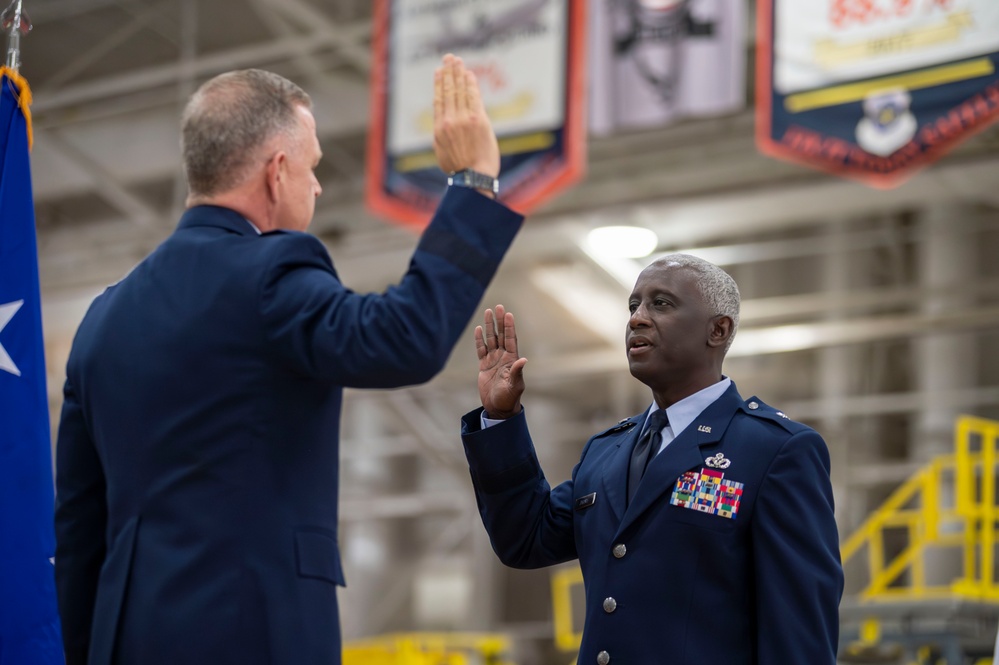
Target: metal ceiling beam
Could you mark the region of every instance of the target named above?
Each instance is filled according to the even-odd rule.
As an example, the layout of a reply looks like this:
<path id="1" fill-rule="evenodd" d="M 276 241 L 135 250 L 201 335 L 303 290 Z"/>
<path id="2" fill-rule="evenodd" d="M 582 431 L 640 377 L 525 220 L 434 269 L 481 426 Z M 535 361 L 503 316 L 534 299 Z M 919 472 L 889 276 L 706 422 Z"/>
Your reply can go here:
<path id="1" fill-rule="evenodd" d="M 34 91 L 37 97 L 45 97 L 49 91 L 56 90 L 116 49 L 123 43 L 148 25 L 154 16 L 158 15 L 162 8 L 162 3 L 156 3 L 144 8 L 130 21 L 113 32 L 105 36 L 89 49 L 84 51 L 69 61 L 63 69 L 46 78 L 43 85 Z"/>
<path id="2" fill-rule="evenodd" d="M 370 49 L 362 43 L 370 34 L 370 21 L 366 22 L 367 28 L 363 34 L 358 33 L 349 35 L 343 32 L 343 26 L 336 24 L 322 12 L 302 0 L 263 0 L 273 6 L 275 10 L 298 22 L 301 27 L 308 30 L 337 36 L 335 44 L 340 54 L 347 60 L 360 72 L 366 74 L 370 71 Z"/>
<path id="3" fill-rule="evenodd" d="M 300 33 L 296 32 L 286 18 L 276 10 L 275 6 L 267 0 L 249 0 L 250 4 L 261 20 L 278 39 L 300 37 Z M 324 73 L 317 60 L 304 48 L 293 56 L 293 61 L 313 87 L 320 87 L 326 84 Z"/>
<path id="4" fill-rule="evenodd" d="M 849 396 L 841 396 L 837 398 L 837 411 L 848 417 L 866 417 L 893 414 L 913 413 L 925 408 L 926 402 L 932 402 L 936 407 L 944 409 L 971 410 L 984 406 L 991 406 L 999 404 L 999 385 L 929 392 L 917 391 L 900 393 L 872 394 Z M 803 400 L 785 402 L 782 406 L 787 413 L 797 420 L 822 418 L 828 411 L 830 406 L 826 400 Z"/>
<path id="5" fill-rule="evenodd" d="M 193 73 L 197 76 L 207 76 L 242 67 L 259 66 L 278 61 L 285 60 L 298 54 L 333 47 L 365 38 L 370 30 L 370 21 L 359 21 L 328 32 L 317 32 L 302 36 L 296 36 L 234 49 L 215 54 L 200 56 L 193 64 Z M 67 87 L 35 100 L 32 109 L 37 114 L 42 115 L 72 106 L 103 102 L 108 99 L 144 91 L 162 86 L 176 85 L 188 73 L 182 63 L 170 63 L 129 72 Z"/>
<path id="6" fill-rule="evenodd" d="M 435 464 L 462 479 L 467 478 L 467 467 L 458 449 L 454 446 L 442 447 L 439 442 L 453 440 L 454 434 L 441 428 L 418 402 L 411 391 L 389 391 L 384 394 L 384 403 L 395 413 L 399 420 L 407 425 L 412 431 L 419 446 Z"/>
<path id="7" fill-rule="evenodd" d="M 160 218 L 161 213 L 130 192 L 109 172 L 82 150 L 64 138 L 56 131 L 48 131 L 46 138 L 47 145 L 58 153 L 62 159 L 71 162 L 87 174 L 95 190 L 104 200 L 117 209 L 133 222 L 141 226 L 148 227 L 156 225 Z"/>

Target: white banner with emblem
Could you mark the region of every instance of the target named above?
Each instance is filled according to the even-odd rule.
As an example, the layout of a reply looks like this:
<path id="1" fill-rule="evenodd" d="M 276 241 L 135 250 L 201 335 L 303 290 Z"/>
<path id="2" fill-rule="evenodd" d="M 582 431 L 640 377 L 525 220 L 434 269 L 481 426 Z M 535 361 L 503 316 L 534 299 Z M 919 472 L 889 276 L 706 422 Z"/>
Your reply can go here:
<path id="1" fill-rule="evenodd" d="M 432 115 L 433 89 L 428 85 L 443 53 L 452 52 L 462 56 L 478 77 L 484 100 L 498 136 L 502 136 L 558 127 L 564 119 L 565 48 L 568 16 L 564 3 L 550 0 L 472 0 L 445 2 L 438 0 L 395 0 L 391 19 L 393 27 L 389 67 L 392 74 L 389 84 L 390 104 L 388 147 L 390 153 L 403 154 L 430 149 L 432 138 Z"/>
<path id="2" fill-rule="evenodd" d="M 999 51 L 999 0 L 826 0 L 822 2 L 785 1 L 775 4 L 775 51 L 774 86 L 780 92 L 786 94 L 859 79 L 867 79 Z"/>
<path id="3" fill-rule="evenodd" d="M 893 187 L 999 117 L 999 0 L 758 0 L 757 141 L 763 153 L 808 164 L 880 187 Z"/>
<path id="4" fill-rule="evenodd" d="M 378 0 L 375 7 L 372 124 L 369 136 L 367 202 L 373 210 L 403 224 L 424 227 L 445 188 L 445 177 L 437 168 L 432 149 L 433 111 L 433 73 L 444 53 L 455 53 L 476 74 L 484 103 L 498 137 L 502 156 L 500 198 L 524 213 L 580 178 L 585 167 L 583 40 L 584 0 Z"/>

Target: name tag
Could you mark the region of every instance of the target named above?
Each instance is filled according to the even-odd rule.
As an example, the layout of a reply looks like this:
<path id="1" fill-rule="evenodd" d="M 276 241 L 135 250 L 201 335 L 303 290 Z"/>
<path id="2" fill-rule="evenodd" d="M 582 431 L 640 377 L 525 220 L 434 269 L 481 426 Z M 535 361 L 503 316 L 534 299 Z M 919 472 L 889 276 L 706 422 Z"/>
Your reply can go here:
<path id="1" fill-rule="evenodd" d="M 596 491 L 576 499 L 574 503 L 574 510 L 579 511 L 594 505 L 596 498 Z"/>

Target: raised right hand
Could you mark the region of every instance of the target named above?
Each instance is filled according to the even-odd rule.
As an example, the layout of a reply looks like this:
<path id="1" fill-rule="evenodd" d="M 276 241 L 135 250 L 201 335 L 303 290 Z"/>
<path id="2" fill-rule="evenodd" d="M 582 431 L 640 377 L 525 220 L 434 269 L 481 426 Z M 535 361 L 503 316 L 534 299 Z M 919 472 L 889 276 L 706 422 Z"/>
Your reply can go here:
<path id="1" fill-rule="evenodd" d="M 495 177 L 499 176 L 500 156 L 497 139 L 483 104 L 475 75 L 465 67 L 460 58 L 448 53 L 443 57 L 442 64 L 435 72 L 434 83 L 434 119 L 433 146 L 440 168 L 446 173 L 470 169 Z"/>
<path id="2" fill-rule="evenodd" d="M 505 312 L 503 305 L 496 305 L 495 320 L 493 310 L 486 309 L 484 319 L 484 326 L 476 326 L 475 333 L 476 350 L 479 360 L 478 387 L 481 401 L 488 418 L 505 419 L 513 416 L 521 411 L 520 398 L 525 389 L 523 369 L 528 359 L 519 357 L 513 313 Z"/>

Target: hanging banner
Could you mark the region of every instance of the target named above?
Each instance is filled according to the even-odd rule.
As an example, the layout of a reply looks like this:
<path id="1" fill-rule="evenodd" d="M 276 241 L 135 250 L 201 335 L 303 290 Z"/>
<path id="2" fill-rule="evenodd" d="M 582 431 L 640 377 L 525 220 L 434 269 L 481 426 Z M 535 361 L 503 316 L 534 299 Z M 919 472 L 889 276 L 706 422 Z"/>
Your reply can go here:
<path id="1" fill-rule="evenodd" d="M 811 165 L 879 187 L 893 187 L 999 117 L 999 0 L 990 0 L 758 0 L 757 145 L 767 155 Z"/>
<path id="2" fill-rule="evenodd" d="M 455 53 L 476 74 L 486 109 L 499 139 L 501 155 L 500 200 L 525 214 L 581 178 L 585 168 L 585 133 L 584 0 L 378 0 L 375 6 L 371 108 L 372 120 L 368 138 L 366 200 L 369 209 L 398 223 L 420 229 L 426 226 L 446 186 L 446 176 L 438 169 L 432 149 L 433 111 L 433 73 L 445 53 Z"/>
<path id="3" fill-rule="evenodd" d="M 642 128 L 665 125 L 680 117 L 714 115 L 736 111 L 744 107 L 746 59 L 745 36 L 745 2 L 730 0 L 590 0 L 590 129 L 595 134 L 609 134 L 619 129 Z"/>

